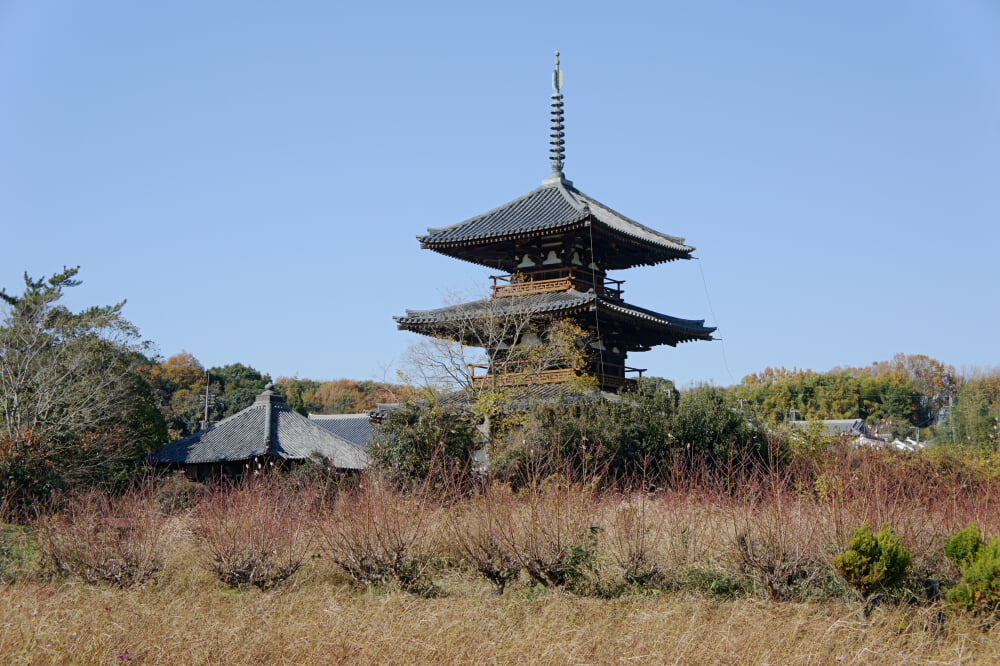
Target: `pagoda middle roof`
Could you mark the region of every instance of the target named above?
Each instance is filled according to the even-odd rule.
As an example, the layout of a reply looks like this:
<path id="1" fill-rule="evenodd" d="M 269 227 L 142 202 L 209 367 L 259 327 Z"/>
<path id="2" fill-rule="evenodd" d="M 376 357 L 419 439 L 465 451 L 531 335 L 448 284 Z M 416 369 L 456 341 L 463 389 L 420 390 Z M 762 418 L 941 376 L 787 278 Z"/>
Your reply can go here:
<path id="1" fill-rule="evenodd" d="M 655 263 L 688 257 L 695 247 L 684 244 L 684 238 L 664 234 L 634 221 L 575 188 L 570 181 L 560 178 L 551 178 L 529 193 L 480 215 L 454 225 L 428 229 L 428 234 L 418 237 L 423 247 L 436 250 L 445 254 L 457 254 L 448 249 L 471 245 L 481 246 L 492 243 L 548 235 L 591 225 L 597 230 L 632 245 L 641 247 L 650 254 L 648 260 L 641 263 Z M 460 258 L 478 263 L 474 257 L 463 253 Z"/>
<path id="2" fill-rule="evenodd" d="M 430 334 L 464 322 L 472 323 L 487 317 L 557 315 L 570 315 L 582 311 L 597 309 L 599 313 L 633 320 L 644 328 L 659 330 L 664 334 L 662 343 L 674 346 L 678 343 L 694 340 L 711 340 L 716 327 L 706 327 L 703 320 L 688 320 L 659 313 L 619 301 L 598 296 L 592 291 L 583 292 L 573 289 L 559 292 L 549 292 L 513 297 L 492 297 L 476 301 L 429 310 L 407 310 L 405 316 L 393 318 L 401 329 Z"/>

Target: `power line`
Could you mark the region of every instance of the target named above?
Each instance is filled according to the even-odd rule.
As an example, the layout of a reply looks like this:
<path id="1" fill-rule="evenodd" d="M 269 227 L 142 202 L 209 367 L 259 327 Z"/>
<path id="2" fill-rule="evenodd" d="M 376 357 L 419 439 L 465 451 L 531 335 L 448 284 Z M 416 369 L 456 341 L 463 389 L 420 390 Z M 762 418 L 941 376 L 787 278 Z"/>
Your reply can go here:
<path id="1" fill-rule="evenodd" d="M 713 308 L 702 264 L 699 257 L 695 257 L 701 276 L 706 297 L 711 315 L 714 323 L 718 326 L 719 322 Z M 724 366 L 731 383 L 736 383 L 733 375 L 729 367 L 723 338 L 717 338 L 720 343 Z"/>

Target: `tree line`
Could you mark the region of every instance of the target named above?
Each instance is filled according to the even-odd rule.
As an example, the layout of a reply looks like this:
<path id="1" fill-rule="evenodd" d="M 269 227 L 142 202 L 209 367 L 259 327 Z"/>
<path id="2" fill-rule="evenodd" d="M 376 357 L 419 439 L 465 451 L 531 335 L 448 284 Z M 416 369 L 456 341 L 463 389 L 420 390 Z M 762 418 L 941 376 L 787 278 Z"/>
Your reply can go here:
<path id="1" fill-rule="evenodd" d="M 767 421 L 838 419 L 861 419 L 873 429 L 893 437 L 915 437 L 919 431 L 922 438 L 945 444 L 985 447 L 996 447 L 998 418 L 1000 414 L 1000 368 L 973 371 L 964 376 L 952 366 L 924 355 L 896 354 L 891 360 L 873 363 L 866 367 L 839 367 L 823 373 L 800 369 L 770 368 L 747 376 L 729 391 L 737 404 Z"/>
<path id="2" fill-rule="evenodd" d="M 695 387 L 678 392 L 669 380 L 645 377 L 637 391 L 610 402 L 568 399 L 511 414 L 505 405 L 506 389 L 483 383 L 474 419 L 449 414 L 443 422 L 413 412 L 421 403 L 426 410 L 445 411 L 432 393 L 406 385 L 341 379 L 326 381 L 280 377 L 273 383 L 291 407 L 302 413 L 358 413 L 392 401 L 407 404 L 397 421 L 389 421 L 376 456 L 383 464 L 415 468 L 428 444 L 457 437 L 455 449 L 467 452 L 483 443 L 473 429 L 487 416 L 494 423 L 486 444 L 493 458 L 515 468 L 526 454 L 518 442 L 610 460 L 610 464 L 700 450 L 716 453 L 731 445 L 760 446 L 762 434 L 786 419 L 860 418 L 901 438 L 919 429 L 924 438 L 955 446 L 996 449 L 1000 427 L 1000 369 L 960 374 L 953 367 L 922 355 L 900 355 L 864 368 L 836 368 L 826 373 L 773 367 L 748 376 L 734 387 Z M 0 290 L 0 507 L 25 506 L 56 489 L 101 483 L 125 484 L 149 452 L 198 430 L 204 419 L 207 386 L 209 421 L 216 422 L 245 408 L 272 378 L 242 362 L 207 368 L 186 351 L 163 360 L 122 313 L 124 302 L 72 311 L 62 301 L 65 291 L 79 285 L 78 268 L 65 268 L 51 277 L 35 279 L 26 275 L 19 295 Z M 566 356 L 564 336 L 555 336 L 561 358 Z"/>

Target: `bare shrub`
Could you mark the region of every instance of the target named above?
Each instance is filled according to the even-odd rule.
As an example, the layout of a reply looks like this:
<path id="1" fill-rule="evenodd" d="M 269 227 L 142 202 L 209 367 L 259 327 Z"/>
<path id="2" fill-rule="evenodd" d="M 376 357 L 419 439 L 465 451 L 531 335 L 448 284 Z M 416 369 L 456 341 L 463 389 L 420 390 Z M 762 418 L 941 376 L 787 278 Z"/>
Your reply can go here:
<path id="1" fill-rule="evenodd" d="M 943 532 L 940 537 L 927 534 L 928 520 L 929 501 L 939 496 L 947 482 L 939 473 L 921 467 L 901 455 L 883 451 L 849 448 L 846 444 L 836 448 L 821 461 L 822 466 L 813 482 L 817 498 L 827 506 L 831 525 L 830 540 L 839 547 L 848 542 L 854 529 L 863 522 L 872 525 L 892 524 L 909 540 L 925 541 L 930 548 L 939 547 Z"/>
<path id="2" fill-rule="evenodd" d="M 737 508 L 734 516 L 735 530 L 733 540 L 736 560 L 741 572 L 753 579 L 773 600 L 785 600 L 793 597 L 797 590 L 804 589 L 822 576 L 824 566 L 817 553 L 813 516 L 803 506 L 784 498 L 779 498 L 764 505 Z"/>
<path id="3" fill-rule="evenodd" d="M 624 493 L 617 501 L 612 515 L 608 547 L 613 558 L 622 571 L 626 580 L 636 585 L 651 585 L 662 576 L 663 570 L 657 557 L 663 540 L 663 523 L 657 519 L 652 506 L 654 500 L 642 491 L 633 493 Z"/>
<path id="4" fill-rule="evenodd" d="M 764 462 L 749 460 L 736 461 L 729 472 L 729 477 L 740 480 L 731 500 L 733 554 L 742 574 L 750 576 L 773 600 L 788 599 L 821 576 L 823 568 L 823 545 L 816 517 L 818 513 L 815 503 L 801 493 L 799 469 L 794 465 L 781 465 L 773 454 L 770 461 Z"/>
<path id="5" fill-rule="evenodd" d="M 731 502 L 733 491 L 724 471 L 715 462 L 703 456 L 667 461 L 657 469 L 663 489 L 655 492 L 655 500 L 646 507 L 649 518 L 661 532 L 661 559 L 665 570 L 674 578 L 678 573 L 682 579 L 686 570 L 695 567 L 705 570 L 729 565 L 726 552 L 731 543 L 729 536 L 732 528 Z"/>
<path id="6" fill-rule="evenodd" d="M 433 536 L 429 529 L 429 518 L 432 508 L 429 496 L 424 489 L 400 491 L 384 475 L 373 471 L 342 484 L 331 506 L 317 517 L 316 526 L 322 552 L 342 568 L 357 582 L 368 585 L 380 585 L 396 582 L 405 590 L 428 594 L 432 587 L 428 579 L 431 569 L 433 550 Z"/>
<path id="7" fill-rule="evenodd" d="M 514 552 L 498 538 L 500 526 L 509 522 L 515 497 L 509 485 L 496 482 L 490 482 L 463 498 L 450 509 L 446 524 L 449 537 L 458 547 L 460 553 L 476 571 L 491 583 L 496 594 L 501 595 L 509 582 L 518 576 L 521 566 Z"/>
<path id="8" fill-rule="evenodd" d="M 38 517 L 33 524 L 38 536 L 42 570 L 69 574 L 91 583 L 110 583 L 122 587 L 128 587 L 141 583 L 154 575 L 163 565 L 163 537 L 166 518 L 156 507 L 151 484 L 143 483 L 118 496 L 105 491 L 90 490 L 66 499 L 59 510 Z"/>
<path id="9" fill-rule="evenodd" d="M 593 485 L 573 480 L 567 474 L 553 474 L 547 477 L 533 476 L 518 492 L 516 498 L 506 506 L 510 509 L 498 514 L 496 525 L 496 538 L 499 544 L 508 551 L 533 580 L 547 587 L 578 583 L 585 575 L 596 554 L 597 536 L 601 528 L 594 524 L 598 504 Z"/>
<path id="10" fill-rule="evenodd" d="M 310 545 L 309 514 L 315 494 L 311 488 L 290 489 L 283 487 L 278 477 L 269 475 L 261 477 L 249 477 L 235 485 L 216 485 L 201 498 L 195 513 L 195 525 L 206 560 L 204 565 L 227 585 L 240 588 L 248 584 L 267 590 L 285 580 L 298 570 L 306 559 Z"/>

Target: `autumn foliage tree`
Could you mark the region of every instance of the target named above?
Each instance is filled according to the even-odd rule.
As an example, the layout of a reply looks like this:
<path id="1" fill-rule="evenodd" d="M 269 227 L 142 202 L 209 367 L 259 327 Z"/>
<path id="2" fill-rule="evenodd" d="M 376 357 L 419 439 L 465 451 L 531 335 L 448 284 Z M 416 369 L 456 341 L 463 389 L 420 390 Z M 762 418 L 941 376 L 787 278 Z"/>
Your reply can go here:
<path id="1" fill-rule="evenodd" d="M 412 387 L 397 384 L 367 380 L 336 379 L 327 381 L 284 377 L 279 377 L 275 383 L 277 390 L 284 395 L 289 406 L 303 414 L 350 414 L 359 413 L 375 408 L 378 403 L 396 403 L 415 398 L 418 392 Z"/>
<path id="2" fill-rule="evenodd" d="M 153 387 L 157 405 L 168 425 L 171 437 L 176 439 L 190 434 L 200 429 L 205 413 L 206 380 L 208 382 L 209 404 L 208 421 L 216 422 L 234 414 L 249 406 L 270 380 L 269 376 L 241 363 L 234 363 L 206 370 L 197 358 L 185 350 L 163 361 L 150 364 L 141 369 Z"/>
<path id="3" fill-rule="evenodd" d="M 149 364 L 141 369 L 153 388 L 156 404 L 167 424 L 171 438 L 175 439 L 186 435 L 196 430 L 203 412 L 203 405 L 201 401 L 205 388 L 206 375 L 202 364 L 190 353 L 183 351 L 163 361 Z"/>

